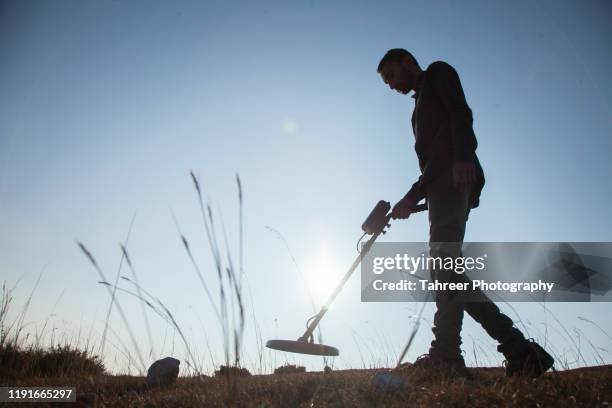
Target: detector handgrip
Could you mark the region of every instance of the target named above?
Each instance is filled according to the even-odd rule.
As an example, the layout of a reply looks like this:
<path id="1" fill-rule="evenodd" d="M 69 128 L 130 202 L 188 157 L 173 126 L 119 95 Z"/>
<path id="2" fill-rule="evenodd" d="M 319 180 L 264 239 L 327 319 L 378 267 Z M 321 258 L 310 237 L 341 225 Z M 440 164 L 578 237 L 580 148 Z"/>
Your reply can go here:
<path id="1" fill-rule="evenodd" d="M 381 199 L 368 216 L 362 225 L 363 233 L 372 235 L 383 232 L 384 228 L 387 227 L 391 217 L 390 211 L 391 207 L 390 203 Z M 411 209 L 410 214 L 424 211 L 428 209 L 427 203 L 417 205 Z"/>

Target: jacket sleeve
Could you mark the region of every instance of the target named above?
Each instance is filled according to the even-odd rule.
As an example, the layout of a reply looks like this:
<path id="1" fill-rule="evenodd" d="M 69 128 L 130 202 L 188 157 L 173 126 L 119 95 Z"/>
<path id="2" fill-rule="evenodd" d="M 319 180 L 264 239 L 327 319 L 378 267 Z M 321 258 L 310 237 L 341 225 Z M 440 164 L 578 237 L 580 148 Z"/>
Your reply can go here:
<path id="1" fill-rule="evenodd" d="M 440 61 L 433 63 L 430 67 L 433 86 L 442 104 L 449 114 L 450 120 L 449 124 L 451 135 L 451 140 L 454 162 L 473 162 L 475 157 L 475 151 L 477 147 L 477 141 L 473 129 L 473 119 L 472 112 L 467 103 L 458 74 L 453 67 L 444 62 Z"/>
<path id="2" fill-rule="evenodd" d="M 412 186 L 408 192 L 404 197 L 410 197 L 416 203 L 420 202 L 424 197 L 425 199 L 426 194 L 424 190 L 422 180 L 422 175 Z"/>

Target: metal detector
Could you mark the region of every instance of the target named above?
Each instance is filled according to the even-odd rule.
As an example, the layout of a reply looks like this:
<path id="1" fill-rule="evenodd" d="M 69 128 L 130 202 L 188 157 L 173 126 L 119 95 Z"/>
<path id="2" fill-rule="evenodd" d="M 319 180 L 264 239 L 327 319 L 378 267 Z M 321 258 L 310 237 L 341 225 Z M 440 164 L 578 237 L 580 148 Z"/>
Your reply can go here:
<path id="1" fill-rule="evenodd" d="M 362 249 L 344 276 L 327 301 L 322 307 L 319 313 L 309 319 L 306 323 L 307 328 L 303 335 L 296 340 L 280 340 L 276 339 L 267 341 L 266 347 L 282 351 L 313 355 L 328 356 L 339 356 L 339 350 L 335 347 L 314 343 L 314 331 L 329 308 L 332 303 L 361 261 L 362 257 L 369 251 L 379 235 L 387 233 L 385 229 L 390 227 L 389 222 L 391 218 L 390 210 L 391 206 L 389 202 L 380 200 L 368 216 L 362 225 L 363 235 L 371 235 L 370 239 L 362 245 Z M 419 204 L 410 213 L 420 212 L 427 209 L 427 204 Z"/>

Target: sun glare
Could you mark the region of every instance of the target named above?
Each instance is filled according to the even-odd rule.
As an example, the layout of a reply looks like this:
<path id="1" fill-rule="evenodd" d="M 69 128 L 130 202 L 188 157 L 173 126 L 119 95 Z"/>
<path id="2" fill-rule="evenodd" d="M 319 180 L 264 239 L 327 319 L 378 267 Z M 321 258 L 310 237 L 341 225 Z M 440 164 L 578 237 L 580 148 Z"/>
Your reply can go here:
<path id="1" fill-rule="evenodd" d="M 306 271 L 306 277 L 310 291 L 315 299 L 319 304 L 327 300 L 327 298 L 338 284 L 341 276 L 341 272 L 338 265 L 335 262 L 329 251 L 324 248 L 316 253 L 312 257 L 312 263 Z"/>

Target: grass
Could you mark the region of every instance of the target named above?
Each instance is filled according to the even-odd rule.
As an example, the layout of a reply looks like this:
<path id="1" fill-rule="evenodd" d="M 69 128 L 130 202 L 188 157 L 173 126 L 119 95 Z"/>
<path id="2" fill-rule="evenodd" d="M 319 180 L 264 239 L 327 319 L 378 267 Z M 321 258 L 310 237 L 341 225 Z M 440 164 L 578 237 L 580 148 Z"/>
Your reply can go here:
<path id="1" fill-rule="evenodd" d="M 87 348 L 83 349 L 68 342 L 55 344 L 52 337 L 51 346 L 44 347 L 41 340 L 48 323 L 48 318 L 45 322 L 41 333 L 36 333 L 34 343 L 27 345 L 29 333 L 23 336 L 27 312 L 42 276 L 41 271 L 31 292 L 23 306 L 14 319 L 10 320 L 9 315 L 14 299 L 13 293 L 15 288 L 8 288 L 5 281 L 2 286 L 2 298 L 0 304 L 0 378 L 3 384 L 23 378 L 79 376 L 98 376 L 106 374 L 104 365 L 100 357 Z"/>
<path id="2" fill-rule="evenodd" d="M 306 372 L 306 368 L 302 366 L 298 366 L 290 364 L 287 364 L 277 368 L 274 370 L 274 374 L 289 374 L 304 373 Z"/>
<path id="3" fill-rule="evenodd" d="M 181 241 L 217 320 L 223 338 L 224 370 L 218 370 L 225 377 L 231 403 L 233 396 L 237 395 L 238 379 L 241 375 L 241 352 L 245 323 L 245 304 L 243 296 L 243 198 L 240 177 L 236 175 L 239 209 L 239 257 L 237 267 L 232 255 L 225 228 L 221 217 L 217 218 L 213 212 L 210 202 L 205 203 L 200 180 L 192 170 L 190 174 L 197 196 L 203 228 L 214 263 L 217 280 L 218 300 L 214 296 L 206 276 L 196 260 L 188 239 L 181 231 L 175 216 L 173 216 Z M 109 294 L 110 304 L 106 317 L 101 347 L 102 351 L 106 342 L 106 334 L 109 327 L 109 317 L 113 307 L 117 308 L 126 327 L 141 367 L 141 375 L 146 371 L 143 355 L 116 294 L 121 293 L 137 298 L 141 303 L 142 311 L 148 334 L 150 350 L 149 355 L 153 354 L 153 349 L 146 308 L 154 312 L 178 333 L 188 356 L 186 364 L 200 379 L 202 375 L 202 364 L 197 360 L 181 327 L 172 313 L 160 299 L 148 291 L 138 283 L 136 270 L 127 250 L 127 245 L 134 219 L 133 218 L 124 244 L 120 244 L 121 252 L 121 259 L 114 284 L 110 284 L 91 252 L 82 242 L 76 243 L 91 263 L 101 279 L 99 283 L 105 286 Z M 137 292 L 118 286 L 119 277 L 133 286 Z M 124 263 L 128 265 L 132 278 L 120 274 Z M 222 254 L 221 235 L 226 253 Z M 263 341 L 258 341 L 258 347 L 263 347 Z"/>
<path id="4" fill-rule="evenodd" d="M 245 407 L 424 407 L 434 406 L 453 407 L 544 407 L 548 406 L 563 407 L 589 406 L 604 407 L 612 401 L 612 366 L 576 369 L 557 373 L 548 373 L 536 380 L 506 378 L 501 368 L 472 369 L 476 378 L 470 381 L 440 377 L 423 377 L 417 372 L 403 371 L 408 385 L 405 390 L 394 392 L 378 389 L 369 384 L 369 380 L 378 370 L 354 370 L 334 371 L 326 374 L 321 372 L 243 376 L 231 404 L 225 377 L 180 377 L 176 384 L 164 389 L 147 389 L 142 377 L 118 376 L 104 376 L 89 378 L 83 376 L 40 379 L 36 377 L 23 378 L 11 384 L 22 386 L 31 385 L 60 386 L 68 383 L 77 386 L 77 393 L 81 399 L 93 397 L 105 406 L 192 407 L 224 407 L 228 406 Z"/>
<path id="5" fill-rule="evenodd" d="M 105 374 L 105 369 L 102 360 L 96 355 L 91 355 L 86 351 L 67 345 L 58 345 L 47 348 L 29 347 L 23 348 L 11 343 L 0 346 L 0 379 L 13 379 L 32 377 L 55 377 L 78 376 L 97 376 Z"/>

